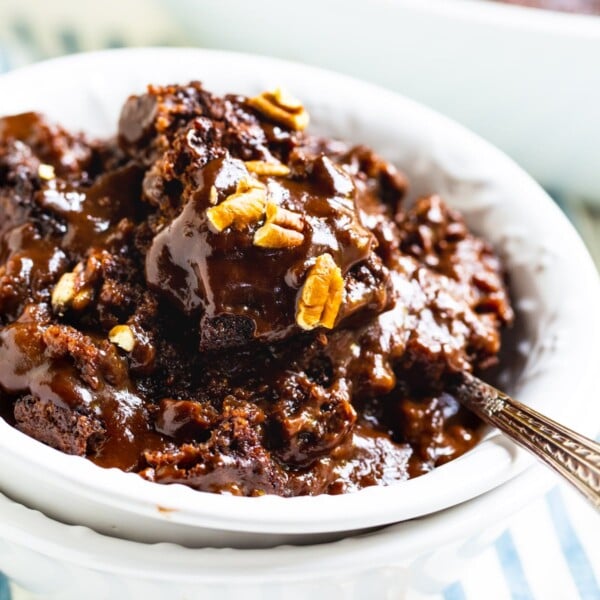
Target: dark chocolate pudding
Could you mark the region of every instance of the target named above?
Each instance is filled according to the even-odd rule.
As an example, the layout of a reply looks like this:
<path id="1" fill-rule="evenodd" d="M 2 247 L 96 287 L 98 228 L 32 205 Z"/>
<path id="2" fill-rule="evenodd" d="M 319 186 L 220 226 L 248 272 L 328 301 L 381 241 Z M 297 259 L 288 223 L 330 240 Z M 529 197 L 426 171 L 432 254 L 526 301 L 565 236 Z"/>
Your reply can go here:
<path id="1" fill-rule="evenodd" d="M 199 490 L 243 495 L 340 493 L 417 476 L 464 453 L 477 442 L 479 424 L 447 391 L 447 377 L 461 371 L 483 370 L 497 362 L 501 328 L 513 320 L 501 266 L 489 245 L 469 232 L 462 218 L 437 196 L 424 197 L 408 208 L 403 202 L 408 180 L 370 149 L 306 134 L 308 114 L 300 102 L 279 89 L 253 98 L 214 95 L 195 82 L 183 86 L 149 87 L 146 94 L 129 98 L 123 108 L 116 138 L 95 142 L 49 123 L 39 114 L 29 113 L 0 119 L 0 404 L 3 416 L 23 433 L 64 452 L 84 456 L 102 467 L 118 467 L 159 483 L 183 483 Z"/>

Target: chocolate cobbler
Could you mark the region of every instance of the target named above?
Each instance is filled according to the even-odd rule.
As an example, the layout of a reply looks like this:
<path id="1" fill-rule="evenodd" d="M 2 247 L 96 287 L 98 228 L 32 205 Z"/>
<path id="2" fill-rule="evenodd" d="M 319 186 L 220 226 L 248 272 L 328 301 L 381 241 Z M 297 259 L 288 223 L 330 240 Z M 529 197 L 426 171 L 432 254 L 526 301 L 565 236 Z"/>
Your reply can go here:
<path id="1" fill-rule="evenodd" d="M 464 453 L 477 442 L 479 422 L 448 393 L 448 379 L 456 372 L 482 370 L 497 362 L 501 329 L 513 319 L 501 264 L 489 245 L 469 231 L 460 215 L 435 194 L 406 206 L 407 177 L 369 149 L 305 133 L 310 116 L 300 102 L 280 89 L 249 98 L 237 95 L 216 96 L 196 83 L 150 88 L 144 95 L 130 97 L 123 107 L 116 137 L 99 141 L 66 131 L 35 112 L 0 118 L 0 405 L 3 418 L 27 435 L 66 453 L 83 456 L 103 467 L 117 467 L 158 483 L 182 483 L 199 490 L 244 495 L 336 494 L 418 476 Z"/>

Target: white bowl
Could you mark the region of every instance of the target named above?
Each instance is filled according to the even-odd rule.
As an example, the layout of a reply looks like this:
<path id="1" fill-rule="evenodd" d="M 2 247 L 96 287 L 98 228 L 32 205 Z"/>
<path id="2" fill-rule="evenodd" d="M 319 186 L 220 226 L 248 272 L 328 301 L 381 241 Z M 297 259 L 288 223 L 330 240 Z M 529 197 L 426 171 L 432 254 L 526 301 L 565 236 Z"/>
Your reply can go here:
<path id="1" fill-rule="evenodd" d="M 0 496 L 0 565 L 14 583 L 30 592 L 36 600 L 104 600 L 111 598 L 134 600 L 180 600 L 194 598 L 285 600 L 313 600 L 384 598 L 422 599 L 441 592 L 461 576 L 461 571 L 504 530 L 507 518 L 545 491 L 555 481 L 544 467 L 536 466 L 502 487 L 464 504 L 418 520 L 391 526 L 369 534 L 332 543 L 302 547 L 286 546 L 268 549 L 191 549 L 171 544 L 144 544 L 103 536 L 86 528 L 66 525 Z"/>
<path id="2" fill-rule="evenodd" d="M 121 103 L 129 93 L 142 90 L 146 83 L 182 82 L 196 77 L 218 92 L 255 93 L 280 82 L 303 98 L 312 116 L 312 130 L 353 141 L 367 143 L 407 172 L 413 185 L 413 194 L 439 192 L 464 213 L 470 225 L 489 239 L 504 256 L 522 320 L 519 327 L 520 345 L 512 350 L 503 385 L 523 401 L 587 434 L 593 434 L 600 408 L 585 391 L 593 382 L 598 361 L 598 316 L 593 307 L 600 305 L 598 278 L 593 265 L 576 233 L 540 187 L 500 152 L 453 122 L 391 92 L 333 73 L 266 58 L 188 49 L 141 49 L 80 55 L 35 65 L 0 78 L 0 115 L 35 108 L 66 125 L 104 135 L 113 132 Z M 88 526 L 105 533 L 142 541 L 171 541 L 189 545 L 260 546 L 321 541 L 427 514 L 463 502 L 499 485 L 521 473 L 531 460 L 498 434 L 490 431 L 484 441 L 466 455 L 419 478 L 387 487 L 375 487 L 342 496 L 241 498 L 197 492 L 180 485 L 162 486 L 116 470 L 104 470 L 83 459 L 56 452 L 1 422 L 0 427 L 0 491 L 61 521 Z"/>
<path id="3" fill-rule="evenodd" d="M 278 0 L 223 0 L 208 2 L 163 0 L 162 5 L 174 14 L 196 44 L 206 47 L 266 54 L 329 68 L 376 83 L 407 95 L 459 121 L 501 148 L 548 188 L 580 193 L 600 200 L 600 183 L 597 145 L 600 134 L 600 68 L 600 17 L 567 14 L 526 8 L 479 0 L 304 0 L 301 6 L 283 6 Z"/>

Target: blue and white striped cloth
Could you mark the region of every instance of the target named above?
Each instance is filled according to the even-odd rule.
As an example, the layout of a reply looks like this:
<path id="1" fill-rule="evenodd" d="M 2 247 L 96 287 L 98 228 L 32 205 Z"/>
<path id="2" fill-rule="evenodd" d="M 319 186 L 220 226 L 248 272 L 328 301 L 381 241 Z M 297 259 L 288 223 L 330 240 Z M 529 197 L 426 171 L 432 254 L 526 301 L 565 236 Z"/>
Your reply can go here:
<path id="1" fill-rule="evenodd" d="M 534 503 L 513 518 L 506 530 L 489 549 L 473 560 L 463 578 L 447 588 L 439 600 L 600 600 L 600 518 L 582 499 L 569 489 L 557 486 L 542 499 Z M 35 26 L 23 20 L 15 21 L 12 26 L 3 13 L 3 3 L 0 3 L 0 73 L 15 66 L 53 54 L 59 54 L 84 49 L 78 41 L 82 37 L 62 25 L 54 39 L 36 33 Z M 584 234 L 592 251 L 597 250 L 596 260 L 600 261 L 599 235 L 600 225 L 596 211 L 588 215 L 584 208 L 578 209 L 577 199 L 568 199 L 561 203 Z M 164 25 L 166 21 L 147 13 L 151 27 L 146 38 L 137 28 L 134 44 L 165 44 L 171 41 L 185 43 L 184 36 L 178 37 L 171 25 L 161 33 L 157 23 Z M 0 600 L 29 600 L 29 594 L 12 586 L 0 573 Z M 99 21 L 92 20 L 96 26 L 93 47 L 125 45 L 132 42 L 118 32 L 105 36 L 105 42 L 98 41 Z M 126 5 L 120 4 L 122 10 L 125 6 L 133 10 L 142 0 L 132 0 Z M 107 0 L 102 4 L 104 15 L 112 13 L 106 6 L 108 2 L 121 0 Z M 35 5 L 34 0 L 22 0 L 18 6 Z"/>
<path id="2" fill-rule="evenodd" d="M 600 600 L 600 520 L 593 508 L 575 492 L 560 485 L 516 515 L 494 544 L 471 562 L 463 579 L 448 587 L 443 596 L 444 600 Z"/>

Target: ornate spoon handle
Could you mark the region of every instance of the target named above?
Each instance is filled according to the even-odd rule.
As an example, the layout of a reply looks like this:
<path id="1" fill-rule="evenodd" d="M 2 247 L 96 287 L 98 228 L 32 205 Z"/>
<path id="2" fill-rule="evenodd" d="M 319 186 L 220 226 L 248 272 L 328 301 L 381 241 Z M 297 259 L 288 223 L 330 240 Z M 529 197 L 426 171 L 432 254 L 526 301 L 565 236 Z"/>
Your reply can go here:
<path id="1" fill-rule="evenodd" d="M 566 479 L 600 511 L 600 444 L 586 438 L 513 399 L 497 389 L 468 373 L 463 373 L 452 386 L 452 391 L 460 402 L 487 423 L 496 427 L 506 434 L 514 441 L 534 454 Z"/>

